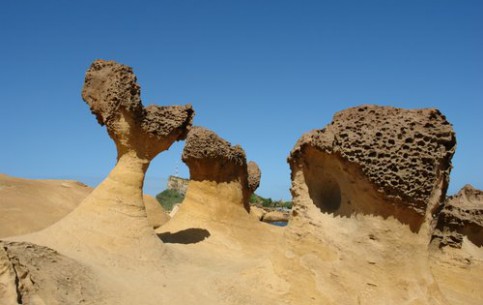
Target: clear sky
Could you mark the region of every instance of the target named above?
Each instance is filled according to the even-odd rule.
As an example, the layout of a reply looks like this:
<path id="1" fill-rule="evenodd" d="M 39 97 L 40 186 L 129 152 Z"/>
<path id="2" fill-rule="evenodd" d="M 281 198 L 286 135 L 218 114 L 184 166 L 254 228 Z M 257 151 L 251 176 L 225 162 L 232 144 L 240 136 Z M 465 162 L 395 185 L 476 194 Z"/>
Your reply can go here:
<path id="1" fill-rule="evenodd" d="M 263 171 L 259 195 L 289 200 L 290 174 L 286 159 L 295 142 L 304 132 L 325 126 L 337 110 L 366 103 L 409 108 L 435 107 L 440 109 L 454 126 L 458 143 L 450 185 L 451 194 L 468 182 L 483 190 L 483 1 L 430 0 L 338 1 L 49 1 L 4 1 L 0 5 L 0 138 L 0 172 L 19 177 L 76 179 L 91 185 L 99 183 L 115 165 L 115 149 L 104 128 L 99 126 L 80 95 L 86 69 L 94 59 L 111 59 L 133 67 L 141 87 L 144 104 L 193 104 L 196 111 L 195 124 L 207 127 L 232 143 L 242 145 L 249 159 L 257 162 Z M 164 189 L 167 177 L 178 170 L 181 176 L 188 176 L 188 170 L 180 160 L 183 142 L 179 142 L 155 159 L 148 170 L 144 192 L 155 194 Z"/>

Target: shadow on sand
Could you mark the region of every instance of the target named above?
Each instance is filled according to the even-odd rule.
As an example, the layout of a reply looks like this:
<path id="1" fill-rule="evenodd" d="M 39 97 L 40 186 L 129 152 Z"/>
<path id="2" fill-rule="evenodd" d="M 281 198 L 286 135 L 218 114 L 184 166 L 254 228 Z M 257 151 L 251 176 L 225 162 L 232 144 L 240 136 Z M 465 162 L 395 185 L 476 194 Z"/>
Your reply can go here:
<path id="1" fill-rule="evenodd" d="M 202 241 L 210 236 L 210 234 L 208 230 L 197 228 L 192 228 L 184 230 L 173 233 L 169 232 L 163 233 L 158 234 L 158 237 L 165 243 L 189 244 L 194 244 Z"/>

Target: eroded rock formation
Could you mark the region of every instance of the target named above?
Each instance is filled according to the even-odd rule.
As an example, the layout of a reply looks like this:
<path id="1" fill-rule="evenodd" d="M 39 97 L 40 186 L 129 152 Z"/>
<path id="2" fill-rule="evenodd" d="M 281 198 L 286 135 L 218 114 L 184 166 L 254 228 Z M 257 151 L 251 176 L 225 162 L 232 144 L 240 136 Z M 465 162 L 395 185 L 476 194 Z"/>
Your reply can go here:
<path id="1" fill-rule="evenodd" d="M 483 246 L 483 191 L 476 189 L 470 185 L 465 185 L 456 195 L 448 197 L 438 215 L 438 223 L 433 238 L 439 240 L 441 246 L 451 246 L 457 248 L 461 248 L 464 235 L 474 244 L 479 247 Z"/>
<path id="2" fill-rule="evenodd" d="M 30 243 L 20 242 L 6 242 L 0 241 L 0 304 L 5 305 L 32 304 L 81 304 L 87 302 L 94 304 L 103 304 L 102 298 L 98 293 L 95 273 L 89 268 L 80 264 L 74 260 L 64 256 L 51 249 Z"/>
<path id="3" fill-rule="evenodd" d="M 140 87 L 136 82 L 136 77 L 130 67 L 111 61 L 97 60 L 91 66 L 86 74 L 84 86 L 82 92 L 82 96 L 91 109 L 92 113 L 96 115 L 99 124 L 106 125 L 108 133 L 115 142 L 118 152 L 118 159 L 127 153 L 134 153 L 138 158 L 150 160 L 160 152 L 169 148 L 174 141 L 184 139 L 191 124 L 194 113 L 191 105 L 183 106 L 163 106 L 151 105 L 145 108 L 141 102 Z"/>
<path id="4" fill-rule="evenodd" d="M 276 222 L 287 222 L 289 218 L 289 213 L 280 211 L 272 210 L 273 211 L 268 211 L 268 212 L 264 214 L 261 220 L 265 222 L 271 223 Z"/>
<path id="5" fill-rule="evenodd" d="M 440 112 L 434 109 L 411 110 L 366 105 L 347 109 L 336 114 L 332 122 L 323 129 L 312 131 L 302 136 L 292 151 L 288 159 L 292 172 L 293 211 L 283 239 L 285 253 L 280 253 L 280 259 L 290 266 L 291 290 L 288 295 L 304 304 L 429 304 L 446 304 L 431 273 L 428 260 L 428 245 L 434 223 L 432 215 L 440 205 L 445 195 L 455 142 L 454 133 L 451 126 Z"/>
<path id="6" fill-rule="evenodd" d="M 106 125 L 109 136 L 115 141 L 117 149 L 117 164 L 104 181 L 86 197 L 74 211 L 58 222 L 42 231 L 15 239 L 46 246 L 88 265 L 97 265 L 101 267 L 116 265 L 122 265 L 121 261 L 129 261 L 134 258 L 141 264 L 151 264 L 161 260 L 164 250 L 148 221 L 144 204 L 142 190 L 145 173 L 152 158 L 169 147 L 175 141 L 184 139 L 191 125 L 194 113 L 192 106 L 152 106 L 144 107 L 141 102 L 139 85 L 131 68 L 112 61 L 97 60 L 91 66 L 86 74 L 82 96 L 101 125 Z"/>
<path id="7" fill-rule="evenodd" d="M 261 175 L 261 171 L 257 164 L 253 161 L 249 161 L 247 165 L 248 179 L 248 188 L 252 194 L 258 188 L 260 184 Z"/>
<path id="8" fill-rule="evenodd" d="M 323 129 L 312 131 L 302 136 L 290 154 L 289 161 L 293 175 L 299 170 L 303 171 L 312 201 L 323 211 L 347 216 L 356 213 L 380 215 L 384 217 L 392 216 L 410 225 L 413 230 L 418 230 L 428 214 L 432 214 L 444 197 L 449 180 L 449 174 L 456 143 L 454 132 L 451 125 L 437 109 L 408 110 L 397 108 L 365 105 L 348 109 L 337 113 L 330 124 Z"/>
<path id="9" fill-rule="evenodd" d="M 248 213 L 248 198 L 259 185 L 260 172 L 255 163 L 247 163 L 243 148 L 232 145 L 209 130 L 200 127 L 189 129 L 194 114 L 190 106 L 171 107 L 143 106 L 140 99 L 140 89 L 130 68 L 113 62 L 96 61 L 87 72 L 83 96 L 100 123 L 105 125 L 118 150 L 117 164 L 107 178 L 69 215 L 43 231 L 0 241 L 0 304 L 160 304 L 287 304 L 291 305 L 352 304 L 428 304 L 480 305 L 483 300 L 481 277 L 483 270 L 483 254 L 481 250 L 481 213 L 475 202 L 481 202 L 481 192 L 467 188 L 447 201 L 442 210 L 455 143 L 452 127 L 440 112 L 434 109 L 406 110 L 389 107 L 362 106 L 340 111 L 326 128 L 307 133 L 297 143 L 288 159 L 292 172 L 293 211 L 287 227 L 281 228 L 262 223 Z M 183 203 L 172 219 L 154 232 L 148 222 L 141 192 L 145 173 L 153 156 L 187 136 L 182 158 L 189 168 L 191 177 Z M 439 247 L 447 232 L 459 234 L 457 247 Z M 437 219 L 439 234 L 433 234 Z"/>
<path id="10" fill-rule="evenodd" d="M 440 288 L 447 299 L 454 305 L 478 305 L 483 303 L 483 285 L 481 281 L 481 274 L 483 274 L 483 250 L 482 246 L 483 238 L 483 192 L 474 188 L 470 185 L 466 185 L 455 195 L 447 198 L 441 211 L 438 215 L 438 222 L 430 247 L 430 259 L 431 269 Z"/>
<path id="11" fill-rule="evenodd" d="M 250 207 L 248 201 L 249 197 L 258 186 L 260 178 L 260 170 L 254 161 L 247 164 L 244 150 L 238 145 L 234 146 L 210 130 L 200 127 L 193 127 L 187 136 L 181 160 L 189 167 L 190 178 L 185 198 L 180 206 L 179 210 L 169 222 L 157 231 L 163 236 L 186 230 L 205 230 L 209 235 L 210 240 L 221 243 L 225 243 L 228 236 L 232 243 L 243 243 L 247 235 L 259 230 L 257 234 L 261 238 L 272 231 L 259 227 L 260 223 L 248 214 Z M 189 231 L 195 234 L 199 231 Z"/>

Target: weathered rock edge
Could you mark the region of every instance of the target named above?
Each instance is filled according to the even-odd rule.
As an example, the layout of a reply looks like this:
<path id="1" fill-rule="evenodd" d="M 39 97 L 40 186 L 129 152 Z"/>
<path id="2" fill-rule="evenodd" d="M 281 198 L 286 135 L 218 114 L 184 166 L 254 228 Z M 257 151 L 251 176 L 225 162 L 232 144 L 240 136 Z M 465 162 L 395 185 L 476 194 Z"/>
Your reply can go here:
<path id="1" fill-rule="evenodd" d="M 436 228 L 432 238 L 438 240 L 440 247 L 449 246 L 456 248 L 461 248 L 464 235 L 473 243 L 478 246 L 483 246 L 483 191 L 476 189 L 470 185 L 466 185 L 455 195 L 449 196 L 444 203 L 441 210 L 438 215 L 438 220 Z"/>

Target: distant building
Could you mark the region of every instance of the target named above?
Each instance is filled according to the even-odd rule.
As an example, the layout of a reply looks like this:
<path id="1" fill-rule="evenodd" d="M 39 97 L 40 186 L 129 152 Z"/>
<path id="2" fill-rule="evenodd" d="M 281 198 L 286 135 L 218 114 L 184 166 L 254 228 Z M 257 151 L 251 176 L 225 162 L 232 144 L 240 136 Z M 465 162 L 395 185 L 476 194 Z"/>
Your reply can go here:
<path id="1" fill-rule="evenodd" d="M 174 176 L 169 176 L 167 185 L 167 189 L 171 190 L 175 190 L 182 194 L 185 194 L 189 181 L 189 179 L 185 179 L 180 177 Z"/>

